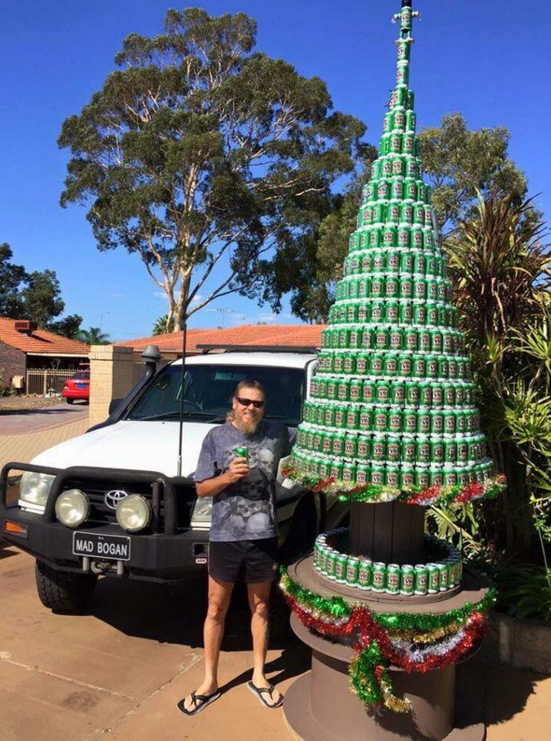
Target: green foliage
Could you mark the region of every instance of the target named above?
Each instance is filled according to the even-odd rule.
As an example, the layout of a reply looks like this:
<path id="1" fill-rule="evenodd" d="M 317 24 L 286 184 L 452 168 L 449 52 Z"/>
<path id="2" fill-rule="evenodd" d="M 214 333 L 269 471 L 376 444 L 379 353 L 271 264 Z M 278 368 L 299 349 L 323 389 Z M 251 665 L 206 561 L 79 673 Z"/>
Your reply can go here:
<path id="1" fill-rule="evenodd" d="M 163 335 L 167 333 L 168 322 L 169 318 L 167 313 L 157 319 L 153 327 L 153 336 Z"/>
<path id="2" fill-rule="evenodd" d="M 59 320 L 55 320 L 65 310 L 65 303 L 62 299 L 60 284 L 55 272 L 50 270 L 27 272 L 24 267 L 12 263 L 13 252 L 8 244 L 4 243 L 0 247 L 0 316 L 15 319 L 23 319 L 36 322 L 40 327 L 70 338 L 75 338 L 83 318 L 74 314 Z"/>
<path id="3" fill-rule="evenodd" d="M 234 292 L 267 300 L 278 308 L 279 288 L 273 265 L 282 249 L 290 249 L 317 227 L 331 197 L 330 187 L 337 177 L 352 171 L 364 126 L 354 118 L 335 111 L 325 85 L 319 78 L 304 78 L 288 63 L 254 51 L 256 22 L 243 13 L 213 17 L 197 7 L 179 12 L 171 9 L 166 16 L 164 33 L 149 39 L 134 33 L 126 38 L 115 62 L 125 68 L 112 73 L 83 110 L 65 121 L 58 144 L 71 153 L 61 204 L 85 203 L 99 250 L 121 247 L 140 256 L 151 277 L 169 300 L 168 330 L 181 329 L 183 320 L 218 297 Z M 212 284 L 214 268 L 226 265 L 217 286 Z M 200 292 L 205 298 L 194 301 Z"/>
<path id="4" fill-rule="evenodd" d="M 526 193 L 527 185 L 525 177 L 508 157 L 509 132 L 503 127 L 469 130 L 463 117 L 459 113 L 445 116 L 440 128 L 430 128 L 420 132 L 422 155 L 429 181 L 434 188 L 433 199 L 441 227 L 446 231 L 456 227 L 460 219 L 470 219 L 476 211 L 477 190 L 483 201 L 492 195 L 498 200 L 507 194 L 516 207 L 520 207 Z M 375 147 L 365 146 L 359 152 L 358 166 L 350 183 L 344 194 L 335 196 L 329 204 L 329 210 L 316 230 L 301 244 L 293 244 L 276 265 L 279 275 L 276 284 L 280 294 L 291 292 L 291 306 L 294 314 L 307 321 L 325 322 L 334 299 L 335 284 L 340 279 L 343 262 L 348 250 L 350 234 L 356 229 L 356 221 L 362 186 L 369 181 L 372 162 L 378 157 Z M 525 224 L 538 223 L 538 214 L 531 208 L 522 210 L 522 219 Z"/>
<path id="5" fill-rule="evenodd" d="M 507 156 L 510 134 L 505 127 L 484 128 L 470 131 L 463 116 L 459 113 L 445 115 L 440 127 L 427 128 L 420 133 L 421 155 L 428 179 L 434 189 L 433 200 L 440 227 L 444 232 L 457 225 L 458 221 L 470 217 L 478 191 L 484 199 L 492 196 L 498 199 L 508 194 L 518 206 L 524 200 L 527 190 L 526 177 Z"/>
<path id="6" fill-rule="evenodd" d="M 103 345 L 110 344 L 109 333 L 103 333 L 99 327 L 90 327 L 87 329 L 80 329 L 78 339 L 88 345 Z"/>

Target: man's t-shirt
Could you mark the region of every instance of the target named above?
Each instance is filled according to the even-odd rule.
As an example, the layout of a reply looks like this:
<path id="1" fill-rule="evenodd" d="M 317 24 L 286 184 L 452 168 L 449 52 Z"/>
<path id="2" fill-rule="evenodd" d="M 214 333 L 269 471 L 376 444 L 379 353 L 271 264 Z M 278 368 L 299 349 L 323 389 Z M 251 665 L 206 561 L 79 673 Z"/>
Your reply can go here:
<path id="1" fill-rule="evenodd" d="M 210 540 L 219 542 L 262 539 L 277 536 L 277 523 L 275 511 L 275 483 L 280 459 L 290 454 L 291 445 L 288 429 L 283 425 L 264 419 L 253 436 L 246 435 L 229 422 L 210 430 L 203 442 L 194 478 L 197 483 L 213 478 L 226 471 L 236 455 L 234 450 L 239 447 L 248 447 L 250 473 L 244 478 L 229 486 L 213 498 L 213 510 Z"/>

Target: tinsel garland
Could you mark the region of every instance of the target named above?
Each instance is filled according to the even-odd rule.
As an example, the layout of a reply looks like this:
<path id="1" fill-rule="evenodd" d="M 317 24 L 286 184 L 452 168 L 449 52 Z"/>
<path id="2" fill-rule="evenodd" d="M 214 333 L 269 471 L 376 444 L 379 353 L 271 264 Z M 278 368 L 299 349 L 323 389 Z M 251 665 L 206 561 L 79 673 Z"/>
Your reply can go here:
<path id="1" fill-rule="evenodd" d="M 444 505 L 449 504 L 463 504 L 479 499 L 494 499 L 506 488 L 506 478 L 502 475 L 492 478 L 487 478 L 484 483 L 472 482 L 466 485 L 445 486 L 435 485 L 425 489 L 418 487 L 411 487 L 406 490 L 395 489 L 384 485 L 375 485 L 349 486 L 332 478 L 320 479 L 314 476 L 307 475 L 295 468 L 287 467 L 282 472 L 284 476 L 300 484 L 306 489 L 316 492 L 320 491 L 328 495 L 338 497 L 340 501 L 367 503 L 376 503 L 397 501 L 409 504 L 415 504 L 427 507 L 437 503 Z"/>
<path id="2" fill-rule="evenodd" d="M 358 637 L 349 669 L 351 688 L 365 705 L 372 710 L 384 706 L 396 712 L 407 712 L 410 708 L 409 702 L 393 696 L 388 666 L 394 665 L 408 672 L 426 672 L 454 664 L 471 651 L 481 639 L 486 627 L 488 611 L 496 599 L 496 590 L 490 589 L 483 599 L 475 604 L 470 603 L 442 614 L 430 613 L 426 614 L 404 613 L 396 614 L 374 613 L 363 603 L 350 603 L 342 597 L 325 598 L 302 587 L 291 579 L 287 571 L 282 569 L 281 587 L 290 606 L 303 624 L 323 636 L 342 637 L 357 633 Z"/>

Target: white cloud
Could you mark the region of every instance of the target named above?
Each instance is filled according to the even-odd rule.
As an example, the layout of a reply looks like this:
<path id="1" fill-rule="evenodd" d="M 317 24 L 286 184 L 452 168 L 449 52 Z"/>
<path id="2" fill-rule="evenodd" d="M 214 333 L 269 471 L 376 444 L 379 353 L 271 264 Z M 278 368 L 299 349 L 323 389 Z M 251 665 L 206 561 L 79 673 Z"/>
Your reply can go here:
<path id="1" fill-rule="evenodd" d="M 153 294 L 156 298 L 160 299 L 167 303 L 168 303 L 168 298 L 167 294 L 163 291 L 155 291 Z"/>

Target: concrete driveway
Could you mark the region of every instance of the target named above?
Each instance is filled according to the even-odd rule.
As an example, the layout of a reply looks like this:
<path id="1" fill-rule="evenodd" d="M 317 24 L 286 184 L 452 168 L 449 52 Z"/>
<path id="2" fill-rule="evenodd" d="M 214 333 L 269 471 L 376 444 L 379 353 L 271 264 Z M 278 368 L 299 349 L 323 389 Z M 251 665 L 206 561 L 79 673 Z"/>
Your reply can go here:
<path id="1" fill-rule="evenodd" d="M 33 559 L 0 541 L 0 738 L 4 741 L 93 741 L 100 738 L 115 741 L 153 741 L 171 739 L 182 741 L 285 741 L 294 737 L 285 724 L 282 710 L 264 710 L 246 689 L 252 661 L 248 635 L 249 618 L 245 601 L 238 593 L 229 613 L 221 663 L 222 698 L 200 715 L 189 719 L 176 710 L 177 701 L 197 687 L 202 677 L 202 644 L 201 631 L 205 601 L 204 583 L 191 583 L 173 593 L 166 587 L 105 579 L 99 582 L 91 613 L 77 616 L 56 615 L 41 606 L 34 588 Z M 547 741 L 551 719 L 551 680 L 540 675 L 495 667 L 475 659 L 458 668 L 458 685 L 470 694 L 473 706 L 479 706 L 488 725 L 488 741 Z M 270 676 L 283 692 L 309 665 L 309 656 L 304 646 L 291 638 L 281 642 L 273 641 L 268 666 Z"/>
<path id="2" fill-rule="evenodd" d="M 0 435 L 30 434 L 62 425 L 84 420 L 88 417 L 89 406 L 83 402 L 76 402 L 70 405 L 62 401 L 61 403 L 44 407 L 39 409 L 13 410 L 4 402 L 0 415 Z"/>

